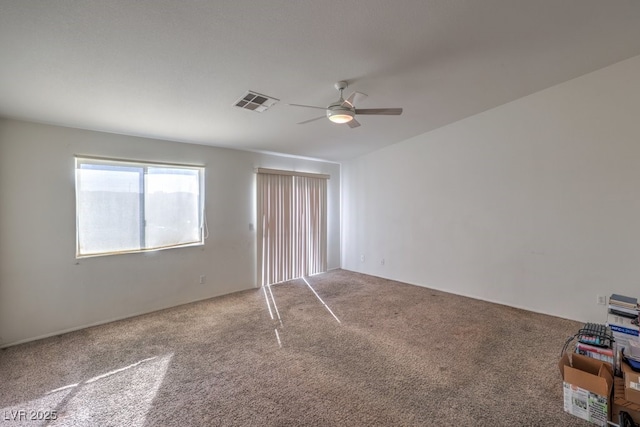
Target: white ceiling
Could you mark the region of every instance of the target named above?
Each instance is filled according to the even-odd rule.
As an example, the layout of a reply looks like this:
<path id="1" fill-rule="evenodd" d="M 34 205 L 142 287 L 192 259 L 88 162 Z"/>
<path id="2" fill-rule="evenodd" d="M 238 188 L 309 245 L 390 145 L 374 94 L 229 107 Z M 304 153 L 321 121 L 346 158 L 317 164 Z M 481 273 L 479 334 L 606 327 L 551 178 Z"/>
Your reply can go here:
<path id="1" fill-rule="evenodd" d="M 0 0 L 0 116 L 120 133 L 210 145 L 284 153 L 338 161 L 354 157 L 428 131 L 633 56 L 640 55 L 640 0 L 621 0 L 199 0 Z M 326 106 L 338 98 L 333 83 L 348 79 L 351 88 L 369 95 L 358 108 L 404 107 L 402 116 L 358 116 L 362 126 L 354 129 L 322 119 L 302 126 L 295 123 L 321 115 L 323 111 L 287 106 L 292 103 Z M 248 89 L 281 99 L 275 106 L 262 114 L 231 107 Z"/>

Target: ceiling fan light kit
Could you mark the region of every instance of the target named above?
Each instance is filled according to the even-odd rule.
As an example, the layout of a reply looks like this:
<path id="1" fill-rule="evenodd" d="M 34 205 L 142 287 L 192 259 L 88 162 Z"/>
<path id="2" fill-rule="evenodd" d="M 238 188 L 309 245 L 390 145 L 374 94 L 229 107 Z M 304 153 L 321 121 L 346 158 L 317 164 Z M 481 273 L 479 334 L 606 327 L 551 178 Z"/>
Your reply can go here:
<path id="1" fill-rule="evenodd" d="M 339 124 L 347 124 L 352 128 L 359 127 L 360 123 L 355 118 L 356 115 L 400 115 L 402 112 L 402 108 L 355 109 L 354 100 L 359 95 L 361 99 L 368 95 L 354 91 L 346 100 L 343 97 L 343 90 L 348 87 L 347 81 L 339 81 L 333 86 L 338 90 L 340 94 L 339 100 L 325 108 L 315 106 L 296 104 L 288 104 L 292 106 L 319 109 L 325 110 L 326 116 L 331 122 Z M 323 116 L 297 123 L 304 124 L 324 118 Z"/>
<path id="2" fill-rule="evenodd" d="M 327 116 L 332 122 L 340 124 L 348 123 L 349 121 L 353 120 L 353 112 L 349 110 L 343 109 L 337 109 L 333 110 L 327 109 Z"/>

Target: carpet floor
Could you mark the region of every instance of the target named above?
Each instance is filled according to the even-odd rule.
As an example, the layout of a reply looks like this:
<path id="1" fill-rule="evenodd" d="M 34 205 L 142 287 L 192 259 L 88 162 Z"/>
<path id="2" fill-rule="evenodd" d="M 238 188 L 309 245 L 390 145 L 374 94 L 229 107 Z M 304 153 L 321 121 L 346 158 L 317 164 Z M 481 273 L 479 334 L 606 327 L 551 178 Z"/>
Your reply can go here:
<path id="1" fill-rule="evenodd" d="M 557 363 L 563 342 L 582 325 L 576 322 L 347 271 L 339 270 L 255 290 L 240 292 L 0 350 L 0 421 L 9 425 L 122 426 L 582 426 L 591 425 L 563 412 L 561 381 Z"/>

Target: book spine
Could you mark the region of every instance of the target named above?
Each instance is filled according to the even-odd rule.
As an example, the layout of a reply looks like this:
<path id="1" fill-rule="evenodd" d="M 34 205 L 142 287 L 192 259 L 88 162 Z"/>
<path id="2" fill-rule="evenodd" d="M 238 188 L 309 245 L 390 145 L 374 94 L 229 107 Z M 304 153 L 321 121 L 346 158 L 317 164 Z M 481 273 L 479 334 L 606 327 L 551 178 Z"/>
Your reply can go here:
<path id="1" fill-rule="evenodd" d="M 609 356 L 604 354 L 599 353 L 586 350 L 581 350 L 577 348 L 576 349 L 576 353 L 599 360 L 609 363 L 613 364 L 613 356 Z"/>
<path id="2" fill-rule="evenodd" d="M 622 295 L 616 294 L 611 294 L 610 298 L 610 302 L 611 301 L 621 305 L 624 304 L 624 305 L 637 306 L 638 300 L 634 297 L 630 297 Z"/>
<path id="3" fill-rule="evenodd" d="M 614 324 L 619 326 L 628 327 L 638 327 L 638 319 L 619 315 L 611 313 L 607 314 L 607 320 L 608 324 Z"/>
<path id="4" fill-rule="evenodd" d="M 632 297 L 622 296 L 615 294 L 610 295 L 610 300 L 625 304 L 636 304 L 638 303 L 638 299 L 636 297 Z"/>
<path id="5" fill-rule="evenodd" d="M 625 313 L 637 317 L 640 312 L 639 310 L 635 309 L 631 309 L 619 306 L 616 306 L 610 303 L 608 307 L 610 311 L 616 311 L 621 313 Z"/>
<path id="6" fill-rule="evenodd" d="M 595 352 L 611 356 L 615 355 L 614 354 L 614 352 L 612 348 L 608 348 L 596 347 L 591 345 L 578 342 L 576 345 L 576 348 L 587 351 Z"/>
<path id="7" fill-rule="evenodd" d="M 638 337 L 640 335 L 639 332 L 639 328 L 637 327 L 623 326 L 612 324 L 607 325 L 609 326 L 614 333 L 616 333 L 634 336 Z"/>
<path id="8" fill-rule="evenodd" d="M 630 304 L 620 303 L 613 300 L 611 300 L 609 301 L 610 305 L 615 306 L 620 308 L 624 308 L 633 310 L 637 310 L 638 308 L 637 304 Z"/>

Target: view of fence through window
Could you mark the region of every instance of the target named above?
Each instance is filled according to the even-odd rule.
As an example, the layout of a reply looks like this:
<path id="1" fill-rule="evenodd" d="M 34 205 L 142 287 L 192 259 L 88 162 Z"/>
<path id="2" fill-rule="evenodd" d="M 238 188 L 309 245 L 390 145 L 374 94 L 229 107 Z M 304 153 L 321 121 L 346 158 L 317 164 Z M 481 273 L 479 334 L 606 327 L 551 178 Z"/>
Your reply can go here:
<path id="1" fill-rule="evenodd" d="M 164 165 L 84 158 L 77 157 L 76 162 L 76 199 L 77 257 L 157 249 L 203 243 L 203 168 L 195 167 Z"/>

